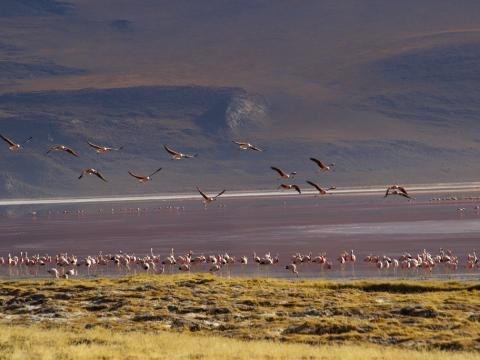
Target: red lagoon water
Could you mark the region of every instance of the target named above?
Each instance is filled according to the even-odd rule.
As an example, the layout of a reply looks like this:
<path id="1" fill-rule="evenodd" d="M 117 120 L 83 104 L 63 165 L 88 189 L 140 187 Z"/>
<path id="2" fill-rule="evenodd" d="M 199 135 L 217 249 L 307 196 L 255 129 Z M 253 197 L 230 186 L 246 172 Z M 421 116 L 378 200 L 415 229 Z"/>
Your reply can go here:
<path id="1" fill-rule="evenodd" d="M 131 204 L 91 205 L 87 207 L 37 208 L 24 208 L 18 207 L 6 209 L 0 220 L 0 256 L 27 251 L 31 254 L 38 254 L 66 252 L 84 256 L 89 254 L 125 252 L 140 255 L 149 254 L 152 247 L 155 254 L 167 255 L 172 247 L 178 255 L 191 250 L 196 254 L 217 254 L 227 252 L 235 256 L 270 253 L 275 256 L 278 252 L 282 265 L 288 263 L 291 255 L 299 252 L 303 254 L 324 252 L 334 261 L 342 251 L 353 249 L 359 260 L 369 254 L 398 257 L 405 251 L 415 254 L 425 249 L 437 254 L 439 248 L 451 249 L 460 258 L 463 265 L 467 253 L 480 246 L 480 213 L 474 209 L 478 202 L 470 200 L 435 202 L 428 201 L 430 196 L 419 197 L 416 201 L 409 202 L 402 198 L 362 197 L 358 196 L 344 197 L 327 196 L 322 198 L 256 199 L 227 199 L 213 204 L 206 209 L 198 202 L 189 201 Z M 334 276 L 380 276 L 376 270 L 359 261 L 354 269 L 349 266 L 342 268 L 335 266 Z M 229 269 L 234 273 L 260 274 L 268 270 L 259 270 L 252 264 L 248 270 Z M 319 270 L 313 265 L 303 265 L 302 274 L 315 277 Z M 271 267 L 268 272 L 284 274 L 283 266 L 278 267 Z M 464 212 L 456 211 L 459 207 L 465 208 Z"/>

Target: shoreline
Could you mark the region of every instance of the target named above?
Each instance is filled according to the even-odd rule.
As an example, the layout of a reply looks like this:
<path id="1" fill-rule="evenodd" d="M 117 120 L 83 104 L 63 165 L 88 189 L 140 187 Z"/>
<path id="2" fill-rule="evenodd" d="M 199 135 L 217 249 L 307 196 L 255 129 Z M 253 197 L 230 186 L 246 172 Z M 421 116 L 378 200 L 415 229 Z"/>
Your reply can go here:
<path id="1" fill-rule="evenodd" d="M 86 197 L 41 198 L 31 199 L 10 199 L 0 200 L 0 206 L 46 205 L 65 204 L 105 203 L 128 202 L 169 201 L 199 200 L 199 194 L 195 193 L 187 193 L 183 194 L 173 193 L 167 195 L 161 194 L 113 196 L 105 197 L 100 196 Z M 470 182 L 468 183 L 450 183 L 428 184 L 419 184 L 405 185 L 409 192 L 416 194 L 443 193 L 472 192 L 480 192 L 480 182 Z M 224 199 L 245 199 L 287 197 L 300 197 L 319 193 L 314 190 L 304 190 L 301 195 L 293 192 L 284 192 L 277 190 L 234 191 L 229 192 L 228 190 L 222 197 Z M 385 186 L 379 186 L 361 187 L 340 187 L 335 190 L 329 191 L 329 194 L 336 196 L 375 196 L 385 193 Z"/>
<path id="2" fill-rule="evenodd" d="M 18 282 L 25 282 L 29 283 L 34 282 L 42 283 L 54 281 L 63 282 L 98 282 L 107 281 L 120 282 L 150 279 L 156 280 L 163 278 L 169 281 L 176 280 L 181 277 L 202 278 L 206 277 L 223 281 L 241 282 L 246 281 L 272 282 L 297 284 L 317 286 L 328 288 L 360 288 L 372 285 L 376 286 L 380 284 L 389 287 L 394 287 L 398 285 L 407 286 L 411 285 L 425 290 L 432 290 L 437 286 L 443 291 L 448 291 L 451 289 L 471 287 L 480 290 L 480 273 L 471 273 L 469 278 L 445 278 L 440 276 L 427 278 L 428 277 L 413 277 L 409 278 L 391 277 L 369 277 L 347 278 L 332 277 L 332 278 L 311 277 L 277 276 L 258 276 L 238 275 L 222 276 L 205 272 L 198 272 L 182 273 L 177 273 L 166 274 L 158 273 L 140 273 L 132 274 L 106 275 L 74 276 L 67 279 L 59 278 L 55 278 L 50 275 L 31 277 L 0 277 L 0 287 L 6 284 L 12 284 Z"/>
<path id="3" fill-rule="evenodd" d="M 412 282 L 417 283 L 443 283 L 476 284 L 480 279 L 480 272 L 476 270 L 469 272 L 449 274 L 431 274 L 428 276 L 411 274 L 403 277 L 398 274 L 386 274 L 382 276 L 377 275 L 373 276 L 346 276 L 342 277 L 336 274 L 330 276 L 323 274 L 313 273 L 301 274 L 297 277 L 288 272 L 271 272 L 267 274 L 250 273 L 246 274 L 237 273 L 229 274 L 212 274 L 208 270 L 202 271 L 191 271 L 187 273 L 178 272 L 172 273 L 145 273 L 147 272 L 137 272 L 116 274 L 112 272 L 107 272 L 99 274 L 81 274 L 69 278 L 69 280 L 80 281 L 88 281 L 119 280 L 127 278 L 146 277 L 161 277 L 174 278 L 178 276 L 213 276 L 220 279 L 241 281 L 254 280 L 278 281 L 303 282 L 314 282 L 349 284 L 354 285 L 358 283 L 372 282 L 377 283 L 407 283 Z M 45 271 L 51 267 L 44 267 L 45 272 L 41 275 L 20 275 L 14 276 L 0 275 L 0 284 L 4 282 L 27 281 L 42 281 L 55 280 L 52 276 Z"/>

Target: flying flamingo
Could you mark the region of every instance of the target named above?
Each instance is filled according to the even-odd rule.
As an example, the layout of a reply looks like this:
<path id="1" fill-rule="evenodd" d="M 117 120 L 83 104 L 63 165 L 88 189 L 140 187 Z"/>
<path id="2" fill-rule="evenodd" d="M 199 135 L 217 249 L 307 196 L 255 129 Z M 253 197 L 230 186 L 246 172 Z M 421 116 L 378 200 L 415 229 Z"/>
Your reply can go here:
<path id="1" fill-rule="evenodd" d="M 231 141 L 239 146 L 241 150 L 252 150 L 262 152 L 263 150 L 255 146 L 250 143 L 246 142 L 241 142 L 233 140 Z"/>
<path id="2" fill-rule="evenodd" d="M 79 179 L 86 175 L 94 175 L 96 176 L 102 180 L 106 182 L 108 182 L 107 181 L 99 171 L 93 168 L 86 168 L 88 169 L 84 169 L 78 178 Z"/>
<path id="3" fill-rule="evenodd" d="M 164 149 L 170 154 L 172 155 L 172 160 L 180 160 L 183 158 L 193 158 L 198 156 L 198 154 L 188 155 L 190 154 L 184 154 L 180 152 L 174 150 L 170 148 L 166 145 L 164 145 Z"/>
<path id="4" fill-rule="evenodd" d="M 413 199 L 412 197 L 405 193 L 399 190 L 395 190 L 389 191 L 387 189 L 387 192 L 385 196 L 383 197 L 392 196 L 390 195 L 395 195 L 402 196 L 409 199 Z"/>
<path id="5" fill-rule="evenodd" d="M 284 171 L 277 167 L 271 166 L 271 169 L 275 171 L 279 174 L 280 178 L 287 179 L 292 178 L 298 173 L 296 172 L 287 173 L 285 172 Z"/>
<path id="6" fill-rule="evenodd" d="M 327 191 L 336 189 L 336 187 L 331 187 L 327 189 L 326 190 L 322 188 L 317 184 L 311 181 L 308 181 L 307 179 L 306 183 L 307 183 L 318 190 L 320 195 L 324 195 L 327 194 Z"/>
<path id="7" fill-rule="evenodd" d="M 27 138 L 22 144 L 18 143 L 16 143 L 10 139 L 1 134 L 0 135 L 0 136 L 4 141 L 8 143 L 9 147 L 9 150 L 13 152 L 17 152 L 20 151 L 24 144 L 25 144 L 32 140 L 32 137 Z"/>
<path id="8" fill-rule="evenodd" d="M 397 185 L 392 185 L 387 187 L 384 197 L 386 197 L 390 195 L 397 195 L 405 197 L 409 199 L 412 199 L 409 195 L 404 187 Z"/>
<path id="9" fill-rule="evenodd" d="M 116 148 L 104 146 L 97 145 L 88 141 L 87 140 L 88 145 L 95 149 L 95 151 L 99 154 L 101 154 L 106 153 L 110 151 L 119 151 L 123 149 L 123 146 Z"/>
<path id="10" fill-rule="evenodd" d="M 321 161 L 315 158 L 311 157 L 310 160 L 316 163 L 321 171 L 328 171 L 332 169 L 335 165 L 334 163 L 329 164 L 328 166 L 326 165 Z"/>
<path id="11" fill-rule="evenodd" d="M 408 195 L 408 194 L 405 188 L 401 186 L 397 185 L 392 185 L 388 186 L 386 191 L 385 196 L 386 197 L 390 191 L 394 190 L 398 190 L 403 193 Z"/>
<path id="12" fill-rule="evenodd" d="M 197 190 L 201 195 L 203 198 L 203 203 L 206 205 L 214 201 L 220 196 L 225 193 L 226 190 L 222 190 L 221 192 L 216 195 L 212 197 L 208 196 L 200 190 L 198 186 L 197 185 Z"/>
<path id="13" fill-rule="evenodd" d="M 77 157 L 80 155 L 72 149 L 64 145 L 55 145 L 51 147 L 50 147 L 46 154 L 48 154 L 53 151 L 62 151 L 70 154 L 76 157 Z"/>
<path id="14" fill-rule="evenodd" d="M 149 175 L 147 176 L 136 175 L 133 173 L 129 171 L 128 172 L 131 176 L 137 179 L 140 183 L 144 183 L 150 181 L 152 176 L 156 174 L 157 173 L 163 169 L 161 168 L 158 169 Z"/>

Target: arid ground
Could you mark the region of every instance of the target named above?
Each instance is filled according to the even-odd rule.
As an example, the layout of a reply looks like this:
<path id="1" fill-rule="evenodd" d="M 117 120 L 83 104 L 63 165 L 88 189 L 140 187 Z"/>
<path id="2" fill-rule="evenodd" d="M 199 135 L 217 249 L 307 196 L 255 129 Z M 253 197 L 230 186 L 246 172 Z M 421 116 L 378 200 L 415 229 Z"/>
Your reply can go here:
<path id="1" fill-rule="evenodd" d="M 0 357 L 5 358 L 20 358 L 24 347 L 31 356 L 46 354 L 45 337 L 51 346 L 56 347 L 53 354 L 61 355 L 67 353 L 66 358 L 88 358 L 88 349 L 99 352 L 105 359 L 150 357 L 162 359 L 162 348 L 153 353 L 152 345 L 145 345 L 146 354 L 134 353 L 144 341 L 140 338 L 147 335 L 153 344 L 169 343 L 164 353 L 181 355 L 185 358 L 210 358 L 210 350 L 193 347 L 180 349 L 182 343 L 213 342 L 218 346 L 233 346 L 226 354 L 226 358 L 248 358 L 245 354 L 254 354 L 260 358 L 327 358 L 330 350 L 337 354 L 353 351 L 364 358 L 452 358 L 477 359 L 480 348 L 480 289 L 478 283 L 426 281 L 404 282 L 396 281 L 350 282 L 294 281 L 263 279 L 224 279 L 210 275 L 188 274 L 171 276 L 145 275 L 125 278 L 88 280 L 42 280 L 4 281 L 0 283 Z M 272 352 L 271 342 L 304 345 L 298 348 L 278 347 L 276 352 Z M 231 338 L 248 342 L 243 344 L 244 350 L 240 351 L 238 344 L 220 338 Z M 122 346 L 121 356 L 118 352 L 107 352 Z M 262 344 L 251 340 L 269 341 Z M 190 334 L 205 336 L 192 338 Z M 211 336 L 222 337 L 212 341 Z M 173 334 L 186 334 L 179 338 Z"/>

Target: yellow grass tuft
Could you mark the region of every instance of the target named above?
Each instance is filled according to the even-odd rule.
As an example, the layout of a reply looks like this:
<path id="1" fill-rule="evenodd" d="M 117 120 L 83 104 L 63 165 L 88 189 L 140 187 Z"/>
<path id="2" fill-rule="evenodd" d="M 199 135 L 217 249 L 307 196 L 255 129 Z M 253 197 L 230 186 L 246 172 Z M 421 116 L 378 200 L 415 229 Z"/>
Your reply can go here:
<path id="1" fill-rule="evenodd" d="M 430 360 L 438 359 L 465 360 L 479 359 L 478 353 L 459 352 L 453 353 L 438 351 L 419 351 L 371 346 L 340 345 L 332 346 L 313 346 L 302 344 L 288 344 L 264 341 L 245 341 L 209 336 L 196 336 L 189 334 L 158 332 L 154 333 L 136 332 L 115 332 L 100 328 L 79 331 L 66 328 L 56 329 L 47 329 L 36 326 L 29 328 L 18 326 L 1 326 L 0 331 L 0 358 L 8 360 L 41 359 L 49 360 L 90 359 L 223 359 L 329 359 L 355 360 L 361 359 Z"/>

